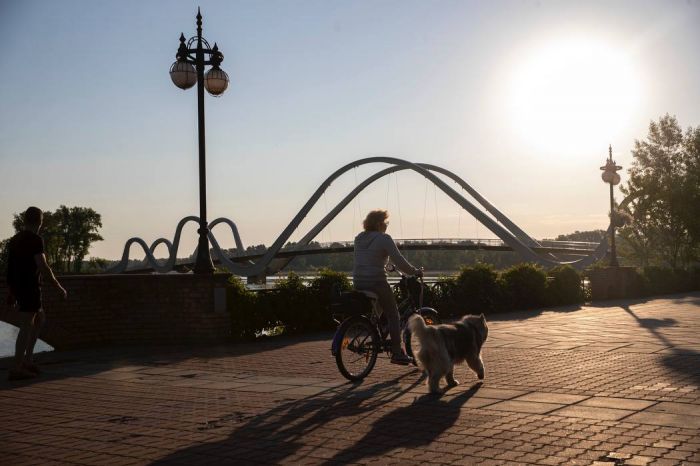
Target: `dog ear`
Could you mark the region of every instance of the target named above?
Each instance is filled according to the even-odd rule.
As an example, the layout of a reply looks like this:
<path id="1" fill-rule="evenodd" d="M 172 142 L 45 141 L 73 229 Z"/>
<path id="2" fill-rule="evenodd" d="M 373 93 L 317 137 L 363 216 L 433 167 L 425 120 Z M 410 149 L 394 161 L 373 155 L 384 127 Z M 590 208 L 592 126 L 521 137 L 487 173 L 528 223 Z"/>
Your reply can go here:
<path id="1" fill-rule="evenodd" d="M 485 316 L 482 312 L 479 317 L 480 317 L 482 321 L 485 321 Z"/>

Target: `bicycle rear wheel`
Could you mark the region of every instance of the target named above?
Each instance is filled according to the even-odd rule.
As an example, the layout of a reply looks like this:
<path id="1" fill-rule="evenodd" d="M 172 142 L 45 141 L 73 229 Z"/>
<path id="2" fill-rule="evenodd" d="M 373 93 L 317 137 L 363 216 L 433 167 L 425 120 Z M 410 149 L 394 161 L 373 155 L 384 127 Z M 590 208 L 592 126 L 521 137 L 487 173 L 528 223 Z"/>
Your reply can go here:
<path id="1" fill-rule="evenodd" d="M 412 333 L 408 327 L 406 327 L 403 333 L 405 350 L 407 355 L 415 359 L 416 358 L 415 354 L 420 350 L 420 342 Z M 436 325 L 441 323 L 437 312 L 433 310 L 423 310 L 420 315 L 421 315 L 427 325 Z"/>
<path id="2" fill-rule="evenodd" d="M 379 347 L 379 337 L 374 326 L 366 317 L 356 316 L 344 321 L 338 330 L 340 345 L 336 354 L 336 363 L 341 374 L 350 381 L 359 381 L 366 377 L 371 371 L 376 363 Z"/>

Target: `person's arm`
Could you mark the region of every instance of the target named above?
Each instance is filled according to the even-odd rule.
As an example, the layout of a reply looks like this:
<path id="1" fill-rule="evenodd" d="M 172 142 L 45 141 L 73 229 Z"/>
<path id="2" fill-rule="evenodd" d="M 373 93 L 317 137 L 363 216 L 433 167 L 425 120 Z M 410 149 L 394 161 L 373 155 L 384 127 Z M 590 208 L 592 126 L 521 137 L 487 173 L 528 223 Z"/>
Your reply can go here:
<path id="1" fill-rule="evenodd" d="M 45 253 L 35 254 L 34 258 L 37 266 L 43 277 L 53 284 L 63 295 L 63 299 L 67 299 L 67 292 L 61 285 L 56 278 L 46 260 Z"/>
<path id="2" fill-rule="evenodd" d="M 415 267 L 408 262 L 399 251 L 391 236 L 385 235 L 384 239 L 386 244 L 386 249 L 392 263 L 402 272 L 409 275 L 415 275 L 422 276 L 422 270 Z"/>

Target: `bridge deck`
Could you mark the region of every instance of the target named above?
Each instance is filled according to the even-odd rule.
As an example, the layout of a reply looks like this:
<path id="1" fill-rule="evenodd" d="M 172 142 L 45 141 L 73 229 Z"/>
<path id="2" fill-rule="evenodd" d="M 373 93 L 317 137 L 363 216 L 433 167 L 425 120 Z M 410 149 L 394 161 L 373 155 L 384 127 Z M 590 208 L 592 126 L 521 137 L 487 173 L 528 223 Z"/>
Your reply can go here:
<path id="1" fill-rule="evenodd" d="M 420 250 L 459 251 L 474 250 L 497 251 L 512 251 L 514 250 L 499 239 L 478 239 L 448 238 L 446 239 L 397 239 L 396 242 L 399 249 L 403 251 Z M 288 258 L 300 256 L 346 253 L 354 252 L 353 241 L 340 241 L 336 242 L 319 243 L 299 249 L 289 248 L 284 248 L 275 255 L 276 258 Z M 586 256 L 598 247 L 598 243 L 544 240 L 539 242 L 543 246 L 532 250 L 541 254 L 551 254 L 572 257 Z M 231 261 L 240 263 L 257 260 L 264 256 L 266 251 L 253 253 L 235 254 L 229 257 Z M 140 273 L 152 271 L 151 266 L 138 268 L 128 269 L 127 273 Z M 194 266 L 192 262 L 178 264 L 182 266 Z"/>

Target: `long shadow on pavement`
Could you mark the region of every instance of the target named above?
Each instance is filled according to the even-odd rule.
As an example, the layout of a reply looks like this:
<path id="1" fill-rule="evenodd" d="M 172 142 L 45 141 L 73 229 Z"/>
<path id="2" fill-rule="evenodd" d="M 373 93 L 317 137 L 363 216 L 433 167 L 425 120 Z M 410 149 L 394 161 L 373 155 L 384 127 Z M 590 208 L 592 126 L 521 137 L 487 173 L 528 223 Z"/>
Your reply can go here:
<path id="1" fill-rule="evenodd" d="M 352 445 L 328 460 L 326 464 L 349 463 L 359 462 L 363 458 L 370 456 L 380 456 L 394 449 L 403 447 L 414 448 L 429 445 L 454 424 L 459 417 L 461 406 L 475 394 L 481 386 L 482 382 L 477 382 L 465 391 L 447 401 L 433 395 L 425 395 L 418 399 L 412 404 L 398 408 L 387 413 L 372 424 L 370 431 Z"/>
<path id="2" fill-rule="evenodd" d="M 346 445 L 348 436 L 359 435 L 354 427 L 365 418 L 369 424 L 374 414 L 385 408 L 387 404 L 407 395 L 408 391 L 420 384 L 422 379 L 407 386 L 398 385 L 401 378 L 416 375 L 411 373 L 389 381 L 372 385 L 362 384 L 346 385 L 329 389 L 318 394 L 284 403 L 263 413 L 246 418 L 238 413 L 230 413 L 208 423 L 214 428 L 230 426 L 231 421 L 244 423 L 233 430 L 225 440 L 193 446 L 179 451 L 152 463 L 156 465 L 192 463 L 219 459 L 223 462 L 234 460 L 242 462 L 253 461 L 269 464 L 279 462 L 298 454 L 304 456 L 309 452 L 300 450 L 304 447 L 311 447 L 315 455 L 322 450 L 327 451 L 329 457 L 341 446 L 331 450 L 334 439 Z M 371 454 L 379 454 L 400 445 L 418 445 L 428 443 L 453 424 L 458 419 L 460 406 L 478 390 L 478 385 L 446 402 L 426 395 L 412 404 L 391 411 L 372 423 L 370 431 L 354 444 L 336 455 L 338 461 L 347 461 L 351 458 L 358 459 Z M 324 439 L 320 445 L 318 439 Z"/>
<path id="3" fill-rule="evenodd" d="M 648 330 L 661 344 L 670 347 L 670 352 L 663 354 L 662 363 L 671 370 L 684 378 L 683 383 L 690 385 L 696 385 L 700 384 L 700 353 L 694 350 L 685 348 L 679 348 L 670 340 L 658 330 L 660 328 L 677 326 L 680 322 L 671 318 L 658 319 L 654 318 L 641 318 L 635 314 L 628 304 L 620 306 L 637 321 L 638 325 Z"/>

